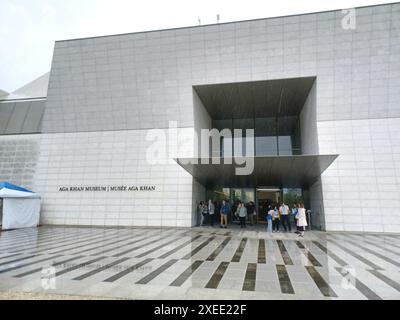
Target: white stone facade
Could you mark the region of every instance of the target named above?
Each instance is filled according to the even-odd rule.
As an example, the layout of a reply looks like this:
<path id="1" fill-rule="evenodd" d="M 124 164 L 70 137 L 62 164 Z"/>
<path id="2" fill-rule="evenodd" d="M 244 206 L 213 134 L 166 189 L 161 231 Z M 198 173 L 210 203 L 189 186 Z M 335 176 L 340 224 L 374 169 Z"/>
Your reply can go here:
<path id="1" fill-rule="evenodd" d="M 191 226 L 196 224 L 196 202 L 204 196 L 204 188 L 175 163 L 162 166 L 147 165 L 143 160 L 147 143 L 144 138 L 147 129 L 167 129 L 170 121 L 176 121 L 179 128 L 191 131 L 210 126 L 209 116 L 197 107 L 201 104 L 193 92 L 194 85 L 305 77 L 317 77 L 303 115 L 303 149 L 304 153 L 339 154 L 338 158 L 309 191 L 313 210 L 319 215 L 318 222 L 325 230 L 400 232 L 400 131 L 400 3 L 356 8 L 356 24 L 354 29 L 343 28 L 344 13 L 340 10 L 327 12 L 213 25 L 56 42 L 41 135 L 28 138 L 40 145 L 36 166 L 18 168 L 8 161 L 0 167 L 0 177 L 32 186 L 44 196 L 43 223 L 97 225 Z M 157 184 L 157 191 L 151 193 L 79 194 L 57 192 L 58 186 L 76 184 L 139 184 Z M 0 136 L 0 142 L 20 141 L 25 136 Z M 11 148 L 4 147 L 1 156 L 10 159 Z M 31 174 L 23 174 L 24 168 Z M 13 153 L 13 157 L 24 156 Z"/>
<path id="2" fill-rule="evenodd" d="M 35 162 L 35 173 L 31 187 L 42 196 L 41 224 L 113 226 L 148 226 L 189 227 L 194 225 L 192 214 L 192 201 L 198 203 L 197 193 L 193 191 L 193 178 L 170 157 L 167 164 L 150 164 L 146 158 L 146 151 L 151 141 L 146 141 L 148 130 L 129 130 L 125 131 L 113 131 L 49 134 L 22 136 L 2 136 L 1 141 L 11 145 L 22 145 L 23 140 L 39 145 L 38 156 Z M 117 191 L 113 192 L 91 191 L 60 191 L 60 187 L 74 187 L 77 186 L 155 186 L 155 191 Z M 184 129 L 183 135 L 190 138 L 194 130 Z M 191 154 L 183 153 L 174 156 L 191 156 Z M 14 162 L 21 162 L 18 158 Z"/>
<path id="3" fill-rule="evenodd" d="M 400 118 L 352 120 L 318 122 L 320 153 L 336 153 L 341 155 L 322 176 L 323 199 L 326 224 L 328 230 L 353 231 L 400 232 L 400 177 Z"/>

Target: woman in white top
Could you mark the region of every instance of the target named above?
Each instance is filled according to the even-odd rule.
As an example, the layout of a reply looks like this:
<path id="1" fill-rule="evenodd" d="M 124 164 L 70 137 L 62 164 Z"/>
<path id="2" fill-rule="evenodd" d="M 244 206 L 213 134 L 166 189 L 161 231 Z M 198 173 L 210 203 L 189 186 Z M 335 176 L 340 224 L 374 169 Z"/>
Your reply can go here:
<path id="1" fill-rule="evenodd" d="M 305 227 L 308 226 L 306 218 L 306 213 L 303 202 L 299 206 L 298 210 L 297 219 L 297 225 L 299 228 L 300 232 L 299 236 L 301 237 L 305 237 L 304 236 Z"/>
<path id="2" fill-rule="evenodd" d="M 278 232 L 279 234 L 280 215 L 278 208 L 275 206 L 273 210 L 272 216 L 273 228 L 273 232 Z"/>

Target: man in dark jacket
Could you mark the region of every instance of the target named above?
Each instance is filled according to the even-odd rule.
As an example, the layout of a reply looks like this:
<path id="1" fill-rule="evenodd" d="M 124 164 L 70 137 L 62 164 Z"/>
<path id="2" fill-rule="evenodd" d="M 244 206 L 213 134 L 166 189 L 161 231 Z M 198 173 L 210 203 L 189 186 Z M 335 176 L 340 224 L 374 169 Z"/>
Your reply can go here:
<path id="1" fill-rule="evenodd" d="M 247 210 L 250 221 L 251 226 L 252 225 L 256 224 L 257 220 L 255 204 L 251 201 L 250 201 L 247 206 Z"/>

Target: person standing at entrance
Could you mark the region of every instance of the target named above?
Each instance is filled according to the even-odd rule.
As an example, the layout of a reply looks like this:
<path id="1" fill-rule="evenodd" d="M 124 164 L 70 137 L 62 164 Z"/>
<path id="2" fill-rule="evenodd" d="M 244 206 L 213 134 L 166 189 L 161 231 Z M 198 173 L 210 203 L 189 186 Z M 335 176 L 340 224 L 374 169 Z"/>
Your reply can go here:
<path id="1" fill-rule="evenodd" d="M 283 202 L 280 207 L 279 210 L 281 218 L 281 222 L 286 233 L 287 229 L 291 232 L 291 225 L 289 220 L 289 216 L 290 210 L 289 212 L 289 207 Z"/>
<path id="2" fill-rule="evenodd" d="M 229 204 L 224 200 L 223 199 L 222 205 L 220 210 L 221 220 L 220 228 L 227 228 L 227 224 L 228 216 L 230 209 Z"/>
<path id="3" fill-rule="evenodd" d="M 279 212 L 277 207 L 275 206 L 273 210 L 272 221 L 273 219 L 273 232 L 279 232 L 280 216 Z"/>
<path id="4" fill-rule="evenodd" d="M 201 220 L 201 226 L 204 226 L 206 223 L 206 221 L 208 213 L 207 206 L 205 202 L 201 201 L 199 207 L 202 219 Z"/>
<path id="5" fill-rule="evenodd" d="M 250 224 L 252 225 L 256 224 L 256 212 L 255 205 L 251 200 L 248 205 L 247 211 L 249 215 L 250 220 Z"/>
<path id="6" fill-rule="evenodd" d="M 296 229 L 295 233 L 297 234 L 301 233 L 299 232 L 299 228 L 297 224 L 298 216 L 298 205 L 299 204 L 295 203 L 293 208 L 292 209 L 292 214 L 294 221 L 295 227 L 296 225 Z"/>
<path id="7" fill-rule="evenodd" d="M 236 215 L 239 217 L 240 223 L 241 228 L 246 228 L 247 209 L 244 204 L 245 203 L 240 203 L 236 212 Z"/>
<path id="8" fill-rule="evenodd" d="M 272 229 L 273 219 L 274 211 L 272 207 L 269 207 L 269 209 L 266 216 L 267 226 L 267 232 L 271 233 L 273 232 Z"/>
<path id="9" fill-rule="evenodd" d="M 302 202 L 299 206 L 298 211 L 297 225 L 299 228 L 300 233 L 299 235 L 300 237 L 304 237 L 305 228 L 308 224 L 307 223 L 306 215 L 306 211 Z"/>
<path id="10" fill-rule="evenodd" d="M 209 217 L 210 226 L 213 226 L 214 224 L 214 219 L 215 207 L 213 203 L 210 198 L 208 205 L 208 209 Z"/>
<path id="11" fill-rule="evenodd" d="M 204 218 L 205 219 L 202 213 L 203 213 L 203 201 L 200 201 L 198 208 L 198 213 L 199 211 L 201 221 L 200 222 L 200 226 L 203 226 L 204 222 Z"/>

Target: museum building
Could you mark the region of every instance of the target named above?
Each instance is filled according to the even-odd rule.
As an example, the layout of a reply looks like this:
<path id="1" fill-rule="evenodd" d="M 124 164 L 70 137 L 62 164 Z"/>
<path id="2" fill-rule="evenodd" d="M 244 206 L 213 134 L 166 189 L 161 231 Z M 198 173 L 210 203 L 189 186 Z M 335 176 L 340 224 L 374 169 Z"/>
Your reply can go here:
<path id="1" fill-rule="evenodd" d="M 217 203 L 228 199 L 234 207 L 239 201 L 256 203 L 258 223 L 264 223 L 266 205 L 284 201 L 289 204 L 304 202 L 311 211 L 311 224 L 314 229 L 336 231 L 400 232 L 400 29 L 400 3 L 350 9 L 126 34 L 56 41 L 50 72 L 12 93 L 0 91 L 0 180 L 24 186 L 42 195 L 41 223 L 55 225 L 192 227 L 199 224 L 198 203 L 209 198 Z M 233 132 L 241 128 L 243 135 L 222 135 L 215 144 L 200 138 L 203 129 Z M 224 160 L 236 158 L 253 163 L 251 172 L 244 175 L 237 174 L 237 162 Z M 199 152 L 206 141 L 209 145 L 207 156 Z M 156 161 L 158 150 L 164 161 Z"/>

